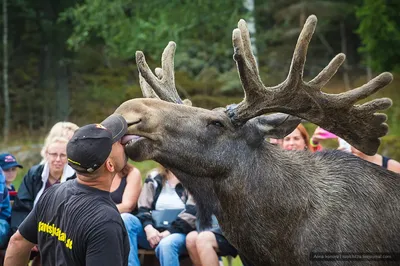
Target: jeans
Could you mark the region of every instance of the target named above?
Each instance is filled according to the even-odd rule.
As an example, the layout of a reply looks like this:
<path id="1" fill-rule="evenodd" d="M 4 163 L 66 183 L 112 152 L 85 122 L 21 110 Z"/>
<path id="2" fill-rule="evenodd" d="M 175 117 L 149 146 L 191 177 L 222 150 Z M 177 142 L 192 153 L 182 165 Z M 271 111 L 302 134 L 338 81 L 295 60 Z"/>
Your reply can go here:
<path id="1" fill-rule="evenodd" d="M 162 239 L 156 247 L 155 250 L 156 256 L 159 260 L 161 266 L 179 266 L 179 255 L 183 254 L 187 252 L 185 243 L 186 239 L 186 234 L 178 233 L 174 233 L 165 238 Z M 130 244 L 130 251 L 128 261 L 128 266 L 140 266 L 138 255 L 138 246 L 142 248 L 152 250 L 148 241 L 142 225 L 139 219 L 135 216 L 131 214 L 127 213 L 123 213 L 121 216 L 124 222 L 126 229 L 128 233 Z"/>
<path id="2" fill-rule="evenodd" d="M 6 220 L 0 219 L 0 247 L 2 247 L 7 243 L 9 235 L 10 226 L 8 222 Z"/>

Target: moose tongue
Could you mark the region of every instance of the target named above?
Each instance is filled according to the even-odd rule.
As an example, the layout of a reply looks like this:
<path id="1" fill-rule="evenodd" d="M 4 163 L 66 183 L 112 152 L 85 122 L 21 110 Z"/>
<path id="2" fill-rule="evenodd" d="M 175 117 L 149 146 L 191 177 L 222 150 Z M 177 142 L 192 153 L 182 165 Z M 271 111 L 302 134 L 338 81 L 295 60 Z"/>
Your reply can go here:
<path id="1" fill-rule="evenodd" d="M 121 144 L 124 145 L 128 143 L 129 141 L 139 139 L 140 137 L 141 136 L 133 135 L 125 135 L 121 140 Z"/>

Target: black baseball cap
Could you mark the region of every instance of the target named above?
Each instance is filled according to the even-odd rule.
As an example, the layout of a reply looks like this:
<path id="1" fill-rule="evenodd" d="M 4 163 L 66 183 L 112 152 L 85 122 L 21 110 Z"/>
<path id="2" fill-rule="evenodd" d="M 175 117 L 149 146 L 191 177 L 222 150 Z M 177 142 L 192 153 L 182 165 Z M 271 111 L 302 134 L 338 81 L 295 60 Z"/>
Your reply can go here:
<path id="1" fill-rule="evenodd" d="M 97 170 L 107 159 L 112 149 L 112 145 L 123 137 L 127 130 L 127 122 L 120 114 L 112 114 L 102 122 L 99 124 L 90 124 L 77 129 L 67 145 L 67 150 L 68 164 L 78 172 L 85 173 L 91 173 Z"/>

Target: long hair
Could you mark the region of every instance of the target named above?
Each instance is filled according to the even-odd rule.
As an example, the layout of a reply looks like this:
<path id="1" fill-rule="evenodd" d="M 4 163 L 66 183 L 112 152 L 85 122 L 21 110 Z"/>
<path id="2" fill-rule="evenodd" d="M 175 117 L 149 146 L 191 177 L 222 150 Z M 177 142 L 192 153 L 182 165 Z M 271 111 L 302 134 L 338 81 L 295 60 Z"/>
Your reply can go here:
<path id="1" fill-rule="evenodd" d="M 312 151 L 312 148 L 310 142 L 310 138 L 308 133 L 305 127 L 300 123 L 300 124 L 295 128 L 299 130 L 304 141 L 307 149 L 311 151 Z"/>

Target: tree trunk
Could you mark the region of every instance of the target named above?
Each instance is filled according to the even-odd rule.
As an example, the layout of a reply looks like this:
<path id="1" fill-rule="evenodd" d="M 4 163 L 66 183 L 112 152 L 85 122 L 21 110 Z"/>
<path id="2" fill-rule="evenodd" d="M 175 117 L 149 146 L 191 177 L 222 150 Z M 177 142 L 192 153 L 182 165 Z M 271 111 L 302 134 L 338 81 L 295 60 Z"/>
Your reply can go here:
<path id="1" fill-rule="evenodd" d="M 3 136 L 3 140 L 5 144 L 8 140 L 10 125 L 10 119 L 11 109 L 9 97 L 8 84 L 8 46 L 7 48 L 8 40 L 8 29 L 7 4 L 7 0 L 3 0 L 3 86 L 4 106 L 5 110 L 4 113 Z"/>
<path id="2" fill-rule="evenodd" d="M 367 63 L 366 68 L 367 78 L 367 82 L 369 82 L 372 78 L 372 71 L 370 66 L 371 64 L 371 57 L 369 53 L 367 55 Z"/>
<path id="3" fill-rule="evenodd" d="M 38 101 L 41 107 L 41 112 L 43 124 L 43 127 L 47 129 L 52 121 L 52 117 L 51 116 L 55 107 L 54 101 L 49 99 L 54 99 L 53 96 L 51 86 L 52 88 L 52 83 L 54 70 L 52 66 L 53 53 L 52 44 L 45 42 L 47 42 L 46 38 L 42 36 L 42 41 L 40 58 L 39 69 L 39 97 Z M 46 33 L 40 33 L 43 35 Z"/>
<path id="4" fill-rule="evenodd" d="M 254 13 L 254 0 L 244 0 L 243 4 L 250 14 L 249 19 L 248 17 L 247 25 L 249 30 L 251 42 L 252 49 L 256 62 L 258 62 L 258 56 L 256 42 L 256 27 Z"/>
<path id="5" fill-rule="evenodd" d="M 345 25 L 344 21 L 341 21 L 340 24 L 341 43 L 341 49 L 344 54 L 347 54 L 347 41 L 346 36 Z M 343 79 L 346 91 L 350 90 L 350 82 L 348 72 L 349 68 L 347 60 L 345 60 L 343 64 Z"/>
<path id="6" fill-rule="evenodd" d="M 306 16 L 305 5 L 304 0 L 302 0 L 301 3 L 302 3 L 300 12 L 299 21 L 300 31 L 301 31 L 304 25 L 306 20 Z"/>
<path id="7" fill-rule="evenodd" d="M 67 66 L 65 61 L 62 57 L 55 63 L 57 64 L 56 69 L 56 107 L 57 105 L 56 112 L 56 117 L 57 121 L 64 121 L 68 120 L 69 112 L 69 98 L 68 79 Z M 58 48 L 63 50 L 63 47 Z"/>

